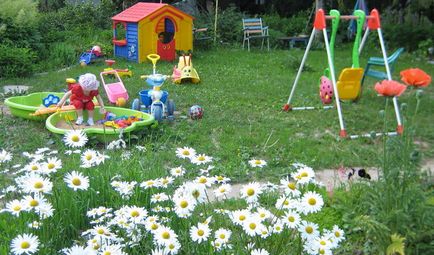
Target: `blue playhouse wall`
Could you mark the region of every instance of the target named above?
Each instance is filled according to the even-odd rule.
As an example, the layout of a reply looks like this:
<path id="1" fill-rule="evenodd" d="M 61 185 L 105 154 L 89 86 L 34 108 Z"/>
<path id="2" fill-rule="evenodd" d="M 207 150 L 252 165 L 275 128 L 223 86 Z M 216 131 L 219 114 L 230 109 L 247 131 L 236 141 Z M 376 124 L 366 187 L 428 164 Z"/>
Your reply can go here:
<path id="1" fill-rule="evenodd" d="M 115 49 L 114 50 L 115 56 L 127 58 L 129 60 L 133 61 L 138 62 L 138 24 L 136 23 L 127 23 L 126 30 L 126 35 L 127 45 L 123 46 L 119 46 L 115 45 Z"/>

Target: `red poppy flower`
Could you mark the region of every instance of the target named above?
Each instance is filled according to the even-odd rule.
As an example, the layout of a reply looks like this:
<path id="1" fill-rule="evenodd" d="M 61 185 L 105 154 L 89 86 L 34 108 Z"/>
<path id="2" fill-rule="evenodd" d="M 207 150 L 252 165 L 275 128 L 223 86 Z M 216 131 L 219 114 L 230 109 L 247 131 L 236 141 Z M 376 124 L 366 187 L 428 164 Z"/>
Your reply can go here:
<path id="1" fill-rule="evenodd" d="M 375 89 L 378 93 L 379 94 L 383 96 L 399 96 L 405 91 L 407 87 L 404 85 L 396 81 L 390 80 L 383 80 L 382 82 L 377 83 L 376 82 Z"/>
<path id="2" fill-rule="evenodd" d="M 401 78 L 402 81 L 408 85 L 414 86 L 417 87 L 424 87 L 428 86 L 431 82 L 431 76 L 430 76 L 422 70 L 418 68 L 409 68 L 411 69 L 407 69 L 400 72 Z"/>

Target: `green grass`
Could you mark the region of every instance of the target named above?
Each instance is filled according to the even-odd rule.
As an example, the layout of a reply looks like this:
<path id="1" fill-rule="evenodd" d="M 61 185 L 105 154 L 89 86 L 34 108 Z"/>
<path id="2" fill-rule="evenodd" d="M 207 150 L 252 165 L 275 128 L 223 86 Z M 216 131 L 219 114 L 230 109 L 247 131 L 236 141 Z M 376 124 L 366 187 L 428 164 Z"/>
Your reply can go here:
<path id="1" fill-rule="evenodd" d="M 344 140 L 337 139 L 339 126 L 336 110 L 282 112 L 281 107 L 287 100 L 296 72 L 294 66 L 299 65 L 293 58 L 300 59 L 304 51 L 298 49 L 290 50 L 274 50 L 270 52 L 254 50 L 250 53 L 239 49 L 229 48 L 207 51 L 198 51 L 193 57 L 193 63 L 201 78 L 201 83 L 197 85 L 191 84 L 175 85 L 168 82 L 162 88 L 168 91 L 182 115 L 187 115 L 189 107 L 195 103 L 204 107 L 205 113 L 203 120 L 195 121 L 179 118 L 172 125 L 164 124 L 141 139 L 138 143 L 152 147 L 159 156 L 172 153 L 177 146 L 192 146 L 200 152 L 211 154 L 226 167 L 220 171 L 225 174 L 245 178 L 244 170 L 238 168 L 250 158 L 257 157 L 265 159 L 269 162 L 269 167 L 261 174 L 260 178 L 275 178 L 286 172 L 289 162 L 300 161 L 317 168 L 326 168 L 343 166 L 373 166 L 378 164 L 377 155 L 381 149 L 380 139 L 370 139 Z M 375 80 L 369 78 L 365 81 L 363 95 L 357 104 L 343 102 L 343 112 L 348 134 L 358 134 L 383 130 L 383 121 L 379 114 L 380 110 L 384 109 L 384 98 L 377 96 L 373 89 Z M 44 127 L 43 123 L 29 122 L 4 115 L 1 119 L 3 129 L 0 133 L 3 147 L 10 150 L 18 150 L 23 146 L 30 149 L 42 146 L 52 136 Z M 320 106 L 317 81 L 326 66 L 326 56 L 323 50 L 311 51 L 307 63 L 313 70 L 302 74 L 294 99 L 294 105 Z M 66 77 L 76 77 L 85 72 L 99 73 L 104 67 L 102 62 L 83 68 L 77 66 L 63 72 L 54 72 L 25 79 L 1 80 L 0 84 L 24 84 L 32 86 L 31 92 L 42 91 L 60 91 L 66 88 L 64 81 Z M 431 120 L 434 110 L 433 90 L 432 85 L 426 89 L 417 119 L 418 125 L 417 139 L 427 143 L 426 154 L 432 157 L 434 137 L 433 132 L 434 124 Z M 123 81 L 131 98 L 137 97 L 139 91 L 147 88 L 145 82 L 139 79 L 139 75 L 152 73 L 151 63 L 133 64 L 134 77 Z M 416 60 L 409 54 L 402 54 L 393 77 L 399 81 L 399 71 L 411 67 L 420 67 L 430 74 L 434 74 L 432 65 Z M 350 65 L 350 49 L 345 47 L 336 50 L 336 70 Z M 409 112 L 404 112 L 404 123 L 414 109 L 415 100 L 414 91 L 405 93 L 400 99 L 400 103 L 407 103 Z M 175 63 L 159 62 L 156 69 L 161 73 L 170 74 Z M 389 130 L 393 131 L 397 126 L 389 103 Z M 364 66 L 368 57 L 379 53 L 371 52 L 362 54 L 361 66 Z M 122 68 L 131 63 L 118 60 L 115 66 Z M 35 140 L 31 139 L 35 131 L 41 135 Z M 105 96 L 102 86 L 99 91 Z"/>

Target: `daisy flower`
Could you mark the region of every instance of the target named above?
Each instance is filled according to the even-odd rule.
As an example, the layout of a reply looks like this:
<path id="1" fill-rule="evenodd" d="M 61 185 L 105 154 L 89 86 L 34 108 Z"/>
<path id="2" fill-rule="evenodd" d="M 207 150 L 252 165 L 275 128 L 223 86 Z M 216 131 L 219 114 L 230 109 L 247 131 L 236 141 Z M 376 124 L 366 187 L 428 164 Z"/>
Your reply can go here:
<path id="1" fill-rule="evenodd" d="M 124 251 L 123 253 L 121 246 L 117 244 L 113 244 L 109 245 L 106 245 L 101 249 L 99 254 L 104 255 L 127 255 Z"/>
<path id="2" fill-rule="evenodd" d="M 255 210 L 257 210 L 257 212 L 253 214 L 256 216 L 262 221 L 263 221 L 269 218 L 273 218 L 271 217 L 273 216 L 271 212 L 266 209 L 262 207 L 259 207 Z"/>
<path id="3" fill-rule="evenodd" d="M 260 194 L 262 193 L 262 189 L 260 184 L 256 182 L 252 182 L 248 184 L 243 186 L 240 192 L 241 193 L 241 197 L 245 199 L 248 203 L 253 203 L 257 202 L 258 199 Z"/>
<path id="4" fill-rule="evenodd" d="M 214 190 L 214 193 L 216 197 L 227 197 L 230 193 L 232 189 L 232 186 L 229 184 L 224 184 L 218 187 L 218 188 Z"/>
<path id="5" fill-rule="evenodd" d="M 38 237 L 33 235 L 34 234 L 22 234 L 24 235 L 19 235 L 11 241 L 11 250 L 15 255 L 24 254 L 33 254 L 37 252 L 38 250 L 39 242 Z"/>
<path id="6" fill-rule="evenodd" d="M 196 164 L 194 165 L 198 165 L 205 164 L 211 162 L 213 158 L 204 154 L 198 154 L 197 156 L 189 158 L 191 159 L 191 163 Z"/>
<path id="7" fill-rule="evenodd" d="M 255 249 L 251 251 L 251 255 L 269 255 L 269 252 L 264 249 Z"/>
<path id="8" fill-rule="evenodd" d="M 47 203 L 47 201 L 43 195 L 39 193 L 36 193 L 32 196 L 28 195 L 23 198 L 22 203 L 23 204 L 26 211 L 29 211 L 33 209 L 38 212 L 43 205 Z"/>
<path id="9" fill-rule="evenodd" d="M 247 162 L 249 163 L 251 167 L 257 167 L 261 168 L 267 165 L 267 162 L 265 160 L 259 159 L 252 159 Z"/>
<path id="10" fill-rule="evenodd" d="M 208 224 L 204 224 L 200 223 L 196 226 L 194 226 L 190 228 L 190 238 L 191 238 L 193 242 L 202 243 L 203 241 L 207 241 L 209 236 L 210 236 L 211 232 L 210 228 L 209 228 Z"/>
<path id="11" fill-rule="evenodd" d="M 83 247 L 78 245 L 74 245 L 73 247 L 69 248 L 62 249 L 63 254 L 66 255 L 90 255 L 91 253 Z"/>
<path id="12" fill-rule="evenodd" d="M 279 219 L 273 224 L 272 228 L 272 232 L 277 234 L 282 232 L 284 230 L 284 226 L 283 222 Z"/>
<path id="13" fill-rule="evenodd" d="M 71 130 L 66 132 L 63 139 L 65 144 L 66 145 L 73 148 L 79 147 L 83 147 L 86 143 L 88 140 L 87 136 L 84 131 L 80 129 L 81 130 Z"/>
<path id="14" fill-rule="evenodd" d="M 230 178 L 228 178 L 224 176 L 218 175 L 220 176 L 214 176 L 214 180 L 218 183 L 221 184 L 225 184 L 229 182 L 230 182 Z"/>
<path id="15" fill-rule="evenodd" d="M 28 224 L 28 226 L 29 228 L 38 229 L 41 227 L 42 223 L 43 222 L 36 221 L 34 221 Z"/>
<path id="16" fill-rule="evenodd" d="M 140 184 L 140 187 L 147 189 L 155 187 L 158 187 L 159 185 L 158 180 L 151 180 L 153 179 L 145 181 Z"/>
<path id="17" fill-rule="evenodd" d="M 204 185 L 207 187 L 210 187 L 214 182 L 214 178 L 212 177 L 200 176 L 195 179 L 195 181 L 196 183 Z"/>
<path id="18" fill-rule="evenodd" d="M 324 204 L 323 198 L 319 194 L 315 192 L 310 191 L 305 193 L 303 197 L 301 199 L 302 210 L 304 214 L 314 213 L 320 211 L 322 207 Z"/>
<path id="19" fill-rule="evenodd" d="M 295 199 L 291 199 L 283 195 L 277 199 L 276 204 L 275 202 L 275 207 L 280 210 L 285 209 L 293 209 L 298 208 L 300 203 L 296 200 Z"/>
<path id="20" fill-rule="evenodd" d="M 169 199 L 169 196 L 164 193 L 156 193 L 151 196 L 151 203 L 156 203 L 166 201 Z"/>
<path id="21" fill-rule="evenodd" d="M 228 243 L 232 233 L 232 231 L 227 229 L 221 228 L 220 228 L 216 231 L 215 232 L 215 238 L 219 243 L 224 244 Z"/>
<path id="22" fill-rule="evenodd" d="M 182 148 L 177 148 L 176 151 L 176 156 L 183 159 L 188 158 L 195 157 L 196 153 L 196 151 L 192 148 L 188 147 L 184 147 Z"/>
<path id="23" fill-rule="evenodd" d="M 55 172 L 60 169 L 62 168 L 62 161 L 55 157 L 51 157 L 53 158 L 48 158 L 46 162 L 42 164 L 42 173 L 48 175 Z"/>
<path id="24" fill-rule="evenodd" d="M 287 211 L 283 217 L 281 219 L 284 224 L 290 229 L 294 229 L 298 227 L 301 221 L 301 218 L 299 214 L 291 210 L 289 211 Z"/>
<path id="25" fill-rule="evenodd" d="M 301 234 L 302 238 L 305 240 L 313 240 L 319 236 L 319 232 L 318 228 L 319 228 L 317 224 L 310 222 L 305 221 L 301 221 L 301 222 L 299 225 L 298 229 Z"/>
<path id="26" fill-rule="evenodd" d="M 344 232 L 343 230 L 338 227 L 340 226 L 334 225 L 332 231 L 331 230 L 334 239 L 339 243 L 340 242 L 345 239 Z"/>
<path id="27" fill-rule="evenodd" d="M 161 248 L 156 247 L 158 248 L 156 248 L 153 250 L 152 250 L 150 255 L 167 255 L 168 253 L 169 252 L 165 249 Z"/>
<path id="28" fill-rule="evenodd" d="M 179 177 L 184 175 L 185 173 L 185 169 L 181 166 L 173 168 L 170 169 L 170 174 L 175 177 Z"/>
<path id="29" fill-rule="evenodd" d="M 42 168 L 41 164 L 36 161 L 33 161 L 31 162 L 25 166 L 24 165 L 24 170 L 28 172 L 37 173 L 38 173 L 42 172 Z"/>
<path id="30" fill-rule="evenodd" d="M 5 209 L 0 210 L 0 213 L 4 212 L 8 212 L 12 214 L 13 215 L 18 217 L 21 211 L 23 211 L 25 208 L 25 206 L 22 201 L 16 199 L 7 203 Z"/>
<path id="31" fill-rule="evenodd" d="M 296 182 L 293 181 L 288 178 L 284 179 L 281 179 L 280 182 L 281 185 L 280 186 L 284 191 L 286 195 L 290 195 L 295 198 L 300 196 L 301 193 L 297 188 Z"/>
<path id="32" fill-rule="evenodd" d="M 158 181 L 161 185 L 161 187 L 166 188 L 171 184 L 173 183 L 174 179 L 174 178 L 170 176 L 168 176 L 158 179 Z"/>
<path id="33" fill-rule="evenodd" d="M 95 164 L 96 163 L 97 153 L 95 150 L 87 149 L 89 150 L 84 151 L 82 155 L 81 156 L 81 161 L 83 166 L 91 166 Z"/>
<path id="34" fill-rule="evenodd" d="M 306 166 L 300 168 L 294 173 L 291 174 L 292 178 L 298 181 L 297 182 L 297 183 L 302 184 L 308 183 L 314 180 L 315 174 L 312 168 Z"/>
<path id="35" fill-rule="evenodd" d="M 12 154 L 2 149 L 0 152 L 0 163 L 4 163 L 10 161 L 11 161 L 12 157 Z"/>
<path id="36" fill-rule="evenodd" d="M 239 225 L 243 225 L 246 220 L 251 217 L 251 215 L 250 211 L 246 210 L 237 210 L 230 213 L 230 217 L 233 223 Z"/>
<path id="37" fill-rule="evenodd" d="M 173 201 L 175 204 L 175 212 L 179 217 L 184 218 L 189 217 L 194 209 L 196 204 L 195 200 L 187 196 L 182 196 L 180 197 L 175 197 L 174 196 Z"/>
<path id="38" fill-rule="evenodd" d="M 169 227 L 163 226 L 161 226 L 155 231 L 154 236 L 154 241 L 159 245 L 165 246 L 169 244 L 175 242 L 173 241 L 177 239 L 177 234 L 171 229 Z"/>
<path id="39" fill-rule="evenodd" d="M 181 245 L 177 239 L 173 239 L 172 241 L 167 243 L 165 247 L 165 249 L 168 253 L 169 254 L 178 254 L 178 252 L 181 247 Z"/>
<path id="40" fill-rule="evenodd" d="M 147 210 L 143 208 L 135 206 L 133 206 L 129 208 L 128 212 L 128 216 L 131 221 L 135 223 L 139 223 L 143 222 L 148 214 Z"/>
<path id="41" fill-rule="evenodd" d="M 247 235 L 252 236 L 258 235 L 262 232 L 260 230 L 262 229 L 264 225 L 261 222 L 259 218 L 252 216 L 243 222 L 243 228 Z"/>
<path id="42" fill-rule="evenodd" d="M 89 187 L 89 179 L 87 176 L 83 176 L 81 173 L 74 171 L 65 175 L 64 180 L 67 184 L 70 189 L 71 187 L 74 191 L 81 190 L 87 190 Z"/>
<path id="43" fill-rule="evenodd" d="M 22 182 L 20 185 L 23 191 L 23 192 L 28 193 L 39 193 L 37 192 L 44 193 L 51 193 L 53 186 L 52 182 L 48 179 L 40 176 L 36 174 L 31 174 L 27 176 L 26 177 L 26 178 L 22 180 Z"/>
<path id="44" fill-rule="evenodd" d="M 48 202 L 41 204 L 37 209 L 36 211 L 39 216 L 41 220 L 44 219 L 48 218 L 52 216 L 53 216 L 54 212 L 54 207 L 53 209 L 52 205 Z"/>

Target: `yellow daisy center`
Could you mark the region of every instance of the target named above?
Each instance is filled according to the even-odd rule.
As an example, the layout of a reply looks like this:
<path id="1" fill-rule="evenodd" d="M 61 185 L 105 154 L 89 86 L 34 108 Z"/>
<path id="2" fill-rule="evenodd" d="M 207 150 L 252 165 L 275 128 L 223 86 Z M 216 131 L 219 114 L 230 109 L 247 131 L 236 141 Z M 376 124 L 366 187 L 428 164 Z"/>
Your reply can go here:
<path id="1" fill-rule="evenodd" d="M 43 188 L 44 184 L 41 182 L 39 181 L 34 183 L 34 187 L 35 189 L 39 189 Z"/>
<path id="2" fill-rule="evenodd" d="M 219 235 L 220 239 L 225 239 L 225 234 L 221 234 Z"/>
<path id="3" fill-rule="evenodd" d="M 289 182 L 287 185 L 288 188 L 292 190 L 295 190 L 296 188 L 296 184 L 293 182 Z"/>
<path id="4" fill-rule="evenodd" d="M 339 231 L 335 231 L 334 235 L 337 237 L 340 237 L 340 232 Z"/>
<path id="5" fill-rule="evenodd" d="M 155 183 L 152 181 L 148 181 L 147 184 L 149 186 L 151 186 Z"/>
<path id="6" fill-rule="evenodd" d="M 166 184 L 170 181 L 167 179 L 163 179 L 162 182 L 162 184 Z"/>
<path id="7" fill-rule="evenodd" d="M 224 177 L 223 176 L 219 176 L 218 175 L 217 180 L 220 181 L 224 180 Z"/>
<path id="8" fill-rule="evenodd" d="M 313 205 L 312 206 L 316 204 L 316 199 L 314 198 L 309 198 L 308 201 L 309 205 Z"/>
<path id="9" fill-rule="evenodd" d="M 92 159 L 92 155 L 91 154 L 87 154 L 85 157 L 87 161 L 88 159 L 88 161 Z"/>
<path id="10" fill-rule="evenodd" d="M 111 255 L 111 252 L 107 251 L 106 251 L 102 254 L 105 255 Z"/>
<path id="11" fill-rule="evenodd" d="M 185 156 L 191 155 L 190 154 L 190 152 L 188 150 L 185 150 L 181 153 Z"/>
<path id="12" fill-rule="evenodd" d="M 281 229 L 280 226 L 276 226 L 275 230 L 276 229 L 278 231 L 282 230 Z"/>
<path id="13" fill-rule="evenodd" d="M 181 170 L 180 169 L 176 169 L 175 172 L 177 173 L 181 173 Z"/>
<path id="14" fill-rule="evenodd" d="M 78 178 L 73 178 L 72 180 L 72 184 L 75 186 L 80 186 L 81 184 L 81 180 Z"/>
<path id="15" fill-rule="evenodd" d="M 180 207 L 182 208 L 186 208 L 188 206 L 188 202 L 184 200 L 185 201 L 181 201 L 180 203 Z"/>
<path id="16" fill-rule="evenodd" d="M 250 223 L 249 226 L 249 228 L 253 230 L 257 228 L 255 227 L 257 227 L 255 223 Z"/>
<path id="17" fill-rule="evenodd" d="M 265 231 L 260 232 L 264 235 L 266 235 L 268 232 L 264 230 Z"/>
<path id="18" fill-rule="evenodd" d="M 261 164 L 261 160 L 255 160 L 255 162 L 253 162 L 257 165 L 260 165 Z"/>
<path id="19" fill-rule="evenodd" d="M 310 226 L 309 226 L 305 227 L 305 229 L 306 233 L 311 234 L 313 233 L 313 228 Z"/>
<path id="20" fill-rule="evenodd" d="M 204 161 L 205 159 L 205 157 L 204 156 L 200 156 L 196 159 L 199 161 Z"/>
<path id="21" fill-rule="evenodd" d="M 267 215 L 264 213 L 260 213 L 259 217 L 260 216 L 262 218 L 263 218 Z"/>
<path id="22" fill-rule="evenodd" d="M 51 163 L 50 162 L 47 166 L 48 169 L 53 169 L 55 166 L 55 164 Z"/>
<path id="23" fill-rule="evenodd" d="M 323 240 L 321 240 L 320 243 L 322 245 L 326 245 L 326 242 Z"/>
<path id="24" fill-rule="evenodd" d="M 220 188 L 220 192 L 223 193 L 227 190 L 224 188 Z"/>
<path id="25" fill-rule="evenodd" d="M 239 218 L 240 221 L 244 221 L 246 218 L 246 216 L 244 215 L 240 215 Z"/>
<path id="26" fill-rule="evenodd" d="M 15 211 L 20 211 L 22 207 L 19 205 L 17 205 L 12 208 L 14 212 Z"/>
<path id="27" fill-rule="evenodd" d="M 105 233 L 104 229 L 99 229 L 98 228 L 97 233 L 101 235 Z"/>
<path id="28" fill-rule="evenodd" d="M 296 219 L 292 216 L 289 216 L 288 219 L 289 222 L 294 222 L 295 220 Z"/>
<path id="29" fill-rule="evenodd" d="M 324 249 L 320 249 L 319 252 L 319 254 L 325 254 L 325 250 Z"/>
<path id="30" fill-rule="evenodd" d="M 198 190 L 194 190 L 192 194 L 194 198 L 198 198 L 200 196 L 200 192 Z"/>
<path id="31" fill-rule="evenodd" d="M 165 239 L 169 239 L 170 237 L 170 233 L 169 232 L 166 232 L 162 233 L 162 238 Z"/>
<path id="32" fill-rule="evenodd" d="M 199 183 L 203 184 L 207 183 L 207 178 L 205 177 L 200 177 L 199 179 Z"/>
<path id="33" fill-rule="evenodd" d="M 171 250 L 175 248 L 175 245 L 173 244 L 169 244 L 168 248 Z"/>
<path id="34" fill-rule="evenodd" d="M 35 171 L 38 170 L 38 166 L 34 165 L 32 165 L 31 170 Z"/>
<path id="35" fill-rule="evenodd" d="M 154 230 L 158 229 L 158 225 L 156 224 L 152 224 L 151 229 Z"/>
<path id="36" fill-rule="evenodd" d="M 306 172 L 302 172 L 301 175 L 301 177 L 308 177 L 308 173 Z"/>
<path id="37" fill-rule="evenodd" d="M 131 216 L 133 217 L 137 217 L 141 214 L 137 211 L 135 210 L 131 212 Z"/>
<path id="38" fill-rule="evenodd" d="M 285 205 L 289 205 L 289 202 L 290 201 L 286 200 L 282 203 Z"/>
<path id="39" fill-rule="evenodd" d="M 30 206 L 35 207 L 39 205 L 39 202 L 36 200 L 34 199 L 30 201 Z"/>
<path id="40" fill-rule="evenodd" d="M 26 249 L 30 248 L 30 243 L 26 241 L 23 241 L 20 246 L 22 249 Z"/>
<path id="41" fill-rule="evenodd" d="M 200 230 L 197 231 L 197 233 L 199 236 L 203 236 L 204 235 L 204 231 L 200 229 Z"/>
<path id="42" fill-rule="evenodd" d="M 80 137 L 77 135 L 73 135 L 71 138 L 72 141 L 75 142 L 79 142 L 80 141 Z"/>
<path id="43" fill-rule="evenodd" d="M 247 193 L 248 196 L 253 196 L 255 193 L 254 189 L 250 188 L 249 188 L 246 193 Z"/>

